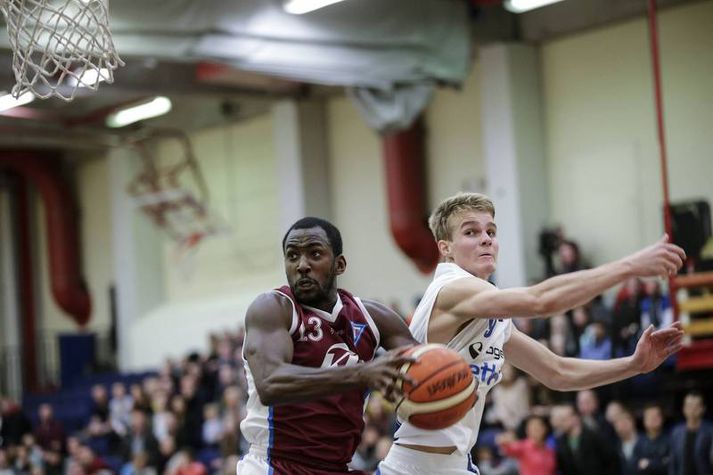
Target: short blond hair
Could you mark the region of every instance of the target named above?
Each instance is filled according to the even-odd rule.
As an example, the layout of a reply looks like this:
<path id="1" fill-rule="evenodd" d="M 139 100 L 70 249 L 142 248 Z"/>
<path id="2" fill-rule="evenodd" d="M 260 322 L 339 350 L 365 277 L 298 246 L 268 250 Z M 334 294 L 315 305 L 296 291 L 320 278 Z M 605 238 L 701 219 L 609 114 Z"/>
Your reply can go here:
<path id="1" fill-rule="evenodd" d="M 462 192 L 443 200 L 429 218 L 429 226 L 433 234 L 436 241 L 445 240 L 450 240 L 451 236 L 451 232 L 449 220 L 453 216 L 464 211 L 469 211 L 471 210 L 490 213 L 493 218 L 495 217 L 495 208 L 491 199 L 483 194 L 471 192 Z"/>

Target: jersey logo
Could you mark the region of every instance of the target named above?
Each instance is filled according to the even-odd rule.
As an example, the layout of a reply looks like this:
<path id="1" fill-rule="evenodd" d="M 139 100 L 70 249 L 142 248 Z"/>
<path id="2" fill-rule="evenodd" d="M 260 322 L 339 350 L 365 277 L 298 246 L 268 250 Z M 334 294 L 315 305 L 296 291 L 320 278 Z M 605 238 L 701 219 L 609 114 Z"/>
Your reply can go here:
<path id="1" fill-rule="evenodd" d="M 357 345 L 366 327 L 366 324 L 363 324 L 352 322 L 351 323 L 353 331 L 353 337 L 354 345 Z"/>
<path id="2" fill-rule="evenodd" d="M 349 366 L 357 364 L 359 361 L 359 356 L 355 353 L 351 351 L 345 343 L 338 343 L 331 346 L 326 352 L 325 357 L 321 365 L 322 368 L 337 366 Z"/>
<path id="3" fill-rule="evenodd" d="M 472 359 L 476 359 L 480 354 L 482 351 L 483 346 L 482 342 L 475 342 L 469 346 L 469 352 Z"/>

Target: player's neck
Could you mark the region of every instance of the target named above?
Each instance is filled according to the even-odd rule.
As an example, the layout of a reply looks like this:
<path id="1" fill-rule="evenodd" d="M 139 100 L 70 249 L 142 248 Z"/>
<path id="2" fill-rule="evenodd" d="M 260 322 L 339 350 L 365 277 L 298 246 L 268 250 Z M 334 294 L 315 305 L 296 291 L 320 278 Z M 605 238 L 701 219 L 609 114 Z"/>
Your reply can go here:
<path id="1" fill-rule="evenodd" d="M 332 312 L 337 302 L 338 296 L 336 288 L 329 292 L 325 298 L 319 301 L 313 302 L 308 303 L 307 305 L 314 308 L 321 310 L 328 313 Z"/>

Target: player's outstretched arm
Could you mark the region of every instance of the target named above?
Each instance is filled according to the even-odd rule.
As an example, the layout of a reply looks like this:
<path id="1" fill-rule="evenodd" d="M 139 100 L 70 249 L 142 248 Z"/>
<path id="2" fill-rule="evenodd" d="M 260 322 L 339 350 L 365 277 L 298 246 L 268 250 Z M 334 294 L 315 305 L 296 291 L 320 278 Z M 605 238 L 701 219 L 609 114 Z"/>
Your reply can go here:
<path id="1" fill-rule="evenodd" d="M 601 293 L 631 277 L 649 277 L 675 275 L 685 260 L 685 252 L 680 247 L 668 242 L 668 238 L 665 234 L 657 243 L 619 260 L 590 269 L 557 276 L 530 287 L 499 290 L 485 281 L 477 279 L 460 279 L 445 287 L 441 292 L 436 304 L 438 311 L 448 314 L 455 320 L 468 320 L 474 318 L 530 317 L 557 314 L 585 304 Z"/>
<path id="2" fill-rule="evenodd" d="M 363 304 L 373 319 L 380 333 L 380 343 L 383 348 L 387 350 L 393 350 L 401 347 L 418 344 L 410 332 L 408 327 L 400 316 L 390 308 L 378 302 L 367 300 L 363 300 Z"/>
<path id="3" fill-rule="evenodd" d="M 504 347 L 505 358 L 515 366 L 529 374 L 549 388 L 560 391 L 571 391 L 589 389 L 619 381 L 640 374 L 649 372 L 656 368 L 668 357 L 682 348 L 681 339 L 683 335 L 680 323 L 676 322 L 668 327 L 655 331 L 653 326 L 648 327 L 640 337 L 635 352 L 631 356 L 603 361 L 561 357 L 555 354 L 538 342 L 514 328 L 511 337 Z"/>
<path id="4" fill-rule="evenodd" d="M 289 333 L 292 311 L 291 303 L 285 298 L 274 293 L 266 293 L 259 296 L 248 309 L 245 323 L 246 333 L 244 352 L 251 371 L 260 400 L 265 405 L 272 405 L 306 401 L 357 388 L 368 388 L 380 390 L 398 397 L 394 392 L 395 381 L 407 377 L 399 372 L 399 367 L 405 363 L 413 361 L 413 357 L 405 357 L 393 352 L 387 354 L 372 361 L 351 366 L 338 366 L 323 368 L 305 367 L 291 364 L 294 347 Z"/>

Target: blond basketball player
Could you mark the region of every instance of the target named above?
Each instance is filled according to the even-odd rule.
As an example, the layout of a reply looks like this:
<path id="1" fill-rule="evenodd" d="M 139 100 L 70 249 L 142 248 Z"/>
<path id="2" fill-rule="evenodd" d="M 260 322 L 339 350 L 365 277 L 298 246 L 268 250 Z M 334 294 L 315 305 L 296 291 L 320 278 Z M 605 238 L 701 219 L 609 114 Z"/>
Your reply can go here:
<path id="1" fill-rule="evenodd" d="M 498 289 L 486 280 L 495 272 L 499 249 L 494 205 L 488 197 L 474 193 L 463 193 L 444 200 L 430 218 L 430 226 L 438 245 L 442 260 L 413 317 L 409 330 L 420 343 L 442 343 L 458 352 L 469 362 L 473 374 L 479 381 L 477 403 L 461 421 L 446 429 L 435 431 L 421 430 L 405 422 L 397 431 L 395 443 L 377 472 L 383 475 L 462 475 L 479 472 L 468 456 L 476 441 L 487 393 L 501 380 L 500 372 L 505 359 L 552 389 L 563 391 L 581 390 L 610 383 L 653 370 L 681 347 L 682 332 L 678 323 L 656 332 L 650 327 L 644 331 L 632 356 L 605 361 L 595 361 L 560 357 L 515 328 L 510 317 L 554 315 L 585 304 L 602 292 L 632 276 L 643 277 L 675 275 L 685 259 L 685 251 L 663 238 L 655 244 L 623 259 L 591 269 L 558 276 L 528 288 Z"/>

